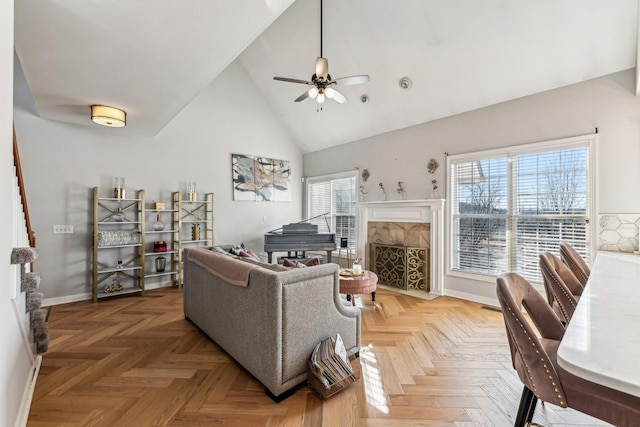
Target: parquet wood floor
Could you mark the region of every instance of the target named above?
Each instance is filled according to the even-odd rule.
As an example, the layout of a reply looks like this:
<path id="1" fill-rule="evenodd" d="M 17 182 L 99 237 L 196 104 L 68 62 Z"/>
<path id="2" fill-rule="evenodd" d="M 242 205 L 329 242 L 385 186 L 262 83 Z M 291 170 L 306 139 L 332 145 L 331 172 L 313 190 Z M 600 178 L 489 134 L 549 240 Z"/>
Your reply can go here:
<path id="1" fill-rule="evenodd" d="M 176 287 L 147 292 L 144 296 L 112 299 L 93 304 L 87 301 L 52 307 L 50 319 L 51 343 L 44 357 L 34 394 L 28 426 L 269 426 L 312 427 L 361 426 L 365 427 L 398 426 L 470 427 L 475 426 L 507 427 L 513 424 L 522 386 L 512 368 L 501 314 L 478 304 L 447 297 L 427 301 L 379 289 L 375 307 L 368 298 L 357 296 L 355 301 L 362 309 L 362 352 L 353 366 L 361 371 L 361 380 L 324 402 L 303 386 L 291 397 L 277 405 L 267 397 L 262 386 L 183 317 L 181 292 Z M 548 405 L 539 405 L 533 421 L 549 427 L 602 426 L 607 424 L 569 409 Z"/>

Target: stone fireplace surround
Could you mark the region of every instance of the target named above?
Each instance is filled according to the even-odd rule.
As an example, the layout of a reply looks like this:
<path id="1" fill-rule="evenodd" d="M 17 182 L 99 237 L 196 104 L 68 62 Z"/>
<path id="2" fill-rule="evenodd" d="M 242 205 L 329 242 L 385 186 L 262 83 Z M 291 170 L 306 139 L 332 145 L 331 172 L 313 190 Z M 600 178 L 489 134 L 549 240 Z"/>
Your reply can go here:
<path id="1" fill-rule="evenodd" d="M 368 254 L 368 222 L 418 223 L 424 223 L 430 225 L 430 258 L 429 263 L 430 293 L 436 295 L 443 295 L 444 277 L 444 199 L 424 199 L 422 200 L 402 200 L 367 202 L 361 202 L 357 204 L 357 232 L 358 238 L 356 250 L 358 258 L 362 259 L 365 266 L 370 264 L 366 258 Z"/>

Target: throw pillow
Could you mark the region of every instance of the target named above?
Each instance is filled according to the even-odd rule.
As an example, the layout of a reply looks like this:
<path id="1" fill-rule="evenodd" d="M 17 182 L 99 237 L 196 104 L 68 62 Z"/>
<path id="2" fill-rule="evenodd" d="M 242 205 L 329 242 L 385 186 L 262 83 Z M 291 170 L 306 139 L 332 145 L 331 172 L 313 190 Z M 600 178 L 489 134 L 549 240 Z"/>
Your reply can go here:
<path id="1" fill-rule="evenodd" d="M 239 255 L 240 257 L 249 258 L 258 261 L 260 261 L 260 259 L 253 251 L 249 250 L 247 251 L 241 250 L 239 251 Z"/>
<path id="2" fill-rule="evenodd" d="M 245 249 L 244 245 L 242 242 L 240 245 L 232 246 L 229 250 L 230 253 L 234 255 L 239 255 L 241 251 L 244 251 Z"/>
<path id="3" fill-rule="evenodd" d="M 313 258 L 306 262 L 306 266 L 308 267 L 320 265 L 320 261 L 319 258 Z"/>
<path id="4" fill-rule="evenodd" d="M 283 261 L 282 265 L 285 267 L 296 267 L 296 263 L 292 261 L 287 258 L 286 257 Z"/>
<path id="5" fill-rule="evenodd" d="M 320 263 L 319 258 L 313 258 L 309 260 L 305 263 L 299 262 L 295 262 L 285 258 L 282 265 L 286 267 L 294 267 L 301 268 L 315 266 L 320 265 Z"/>

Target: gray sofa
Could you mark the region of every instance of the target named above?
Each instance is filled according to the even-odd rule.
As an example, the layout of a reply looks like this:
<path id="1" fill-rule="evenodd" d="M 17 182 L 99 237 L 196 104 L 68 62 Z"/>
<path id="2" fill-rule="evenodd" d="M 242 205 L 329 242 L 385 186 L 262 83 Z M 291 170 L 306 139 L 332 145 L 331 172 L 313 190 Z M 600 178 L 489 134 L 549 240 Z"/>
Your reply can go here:
<path id="1" fill-rule="evenodd" d="M 337 264 L 325 264 L 313 267 L 284 269 L 284 267 L 257 264 L 248 274 L 248 286 L 233 285 L 217 276 L 217 272 L 199 260 L 189 251 L 202 251 L 203 248 L 184 249 L 184 307 L 185 317 L 196 325 L 259 381 L 266 387 L 267 394 L 278 402 L 291 394 L 294 387 L 305 381 L 307 361 L 313 349 L 322 340 L 339 332 L 350 356 L 358 356 L 361 340 L 361 320 L 359 308 L 350 306 L 339 294 L 339 268 Z M 222 254 L 226 261 L 237 263 L 237 257 Z"/>

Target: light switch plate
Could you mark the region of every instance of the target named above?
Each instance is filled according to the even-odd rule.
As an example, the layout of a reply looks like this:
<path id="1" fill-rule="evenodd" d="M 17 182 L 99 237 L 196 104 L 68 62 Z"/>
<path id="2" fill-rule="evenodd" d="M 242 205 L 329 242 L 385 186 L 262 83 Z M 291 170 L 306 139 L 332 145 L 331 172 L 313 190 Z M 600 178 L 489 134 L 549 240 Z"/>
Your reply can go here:
<path id="1" fill-rule="evenodd" d="M 74 226 L 72 225 L 53 225 L 53 234 L 73 234 L 74 232 Z"/>

